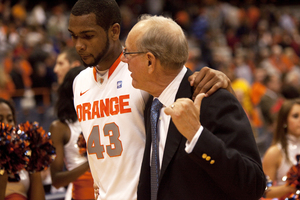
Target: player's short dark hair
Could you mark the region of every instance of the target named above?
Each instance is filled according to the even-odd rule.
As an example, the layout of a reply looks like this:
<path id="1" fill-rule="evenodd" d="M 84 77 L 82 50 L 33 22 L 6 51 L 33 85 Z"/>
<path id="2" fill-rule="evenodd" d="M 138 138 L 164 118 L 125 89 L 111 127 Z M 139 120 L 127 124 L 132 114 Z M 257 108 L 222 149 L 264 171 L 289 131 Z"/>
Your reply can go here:
<path id="1" fill-rule="evenodd" d="M 96 16 L 97 24 L 107 31 L 112 25 L 116 23 L 121 24 L 121 15 L 119 7 L 115 0 L 78 0 L 73 7 L 71 11 L 71 14 L 75 16 L 88 15 L 86 14 L 94 13 Z"/>

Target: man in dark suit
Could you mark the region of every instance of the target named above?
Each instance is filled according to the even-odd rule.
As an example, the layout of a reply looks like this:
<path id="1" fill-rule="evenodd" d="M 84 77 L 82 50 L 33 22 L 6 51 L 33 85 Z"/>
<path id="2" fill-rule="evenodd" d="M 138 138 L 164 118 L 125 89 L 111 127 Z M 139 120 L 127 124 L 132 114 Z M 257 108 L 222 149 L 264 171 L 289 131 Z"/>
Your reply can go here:
<path id="1" fill-rule="evenodd" d="M 249 121 L 242 107 L 234 96 L 224 89 L 220 89 L 208 97 L 199 93 L 194 102 L 190 99 L 192 95 L 192 89 L 187 78 L 192 72 L 184 66 L 188 56 L 188 47 L 186 38 L 181 28 L 173 20 L 163 17 L 151 16 L 142 16 L 140 21 L 135 25 L 128 35 L 121 60 L 127 63 L 131 72 L 133 86 L 148 92 L 153 96 L 147 103 L 145 111 L 146 144 L 138 188 L 138 199 L 143 200 L 151 199 L 184 200 L 202 199 L 207 200 L 217 199 L 240 200 L 250 200 L 259 199 L 265 190 L 265 176 L 262 169 L 260 158 Z M 161 115 L 156 122 L 152 122 L 152 103 L 161 102 L 162 108 L 157 112 Z M 158 131 L 158 135 L 153 134 Z"/>

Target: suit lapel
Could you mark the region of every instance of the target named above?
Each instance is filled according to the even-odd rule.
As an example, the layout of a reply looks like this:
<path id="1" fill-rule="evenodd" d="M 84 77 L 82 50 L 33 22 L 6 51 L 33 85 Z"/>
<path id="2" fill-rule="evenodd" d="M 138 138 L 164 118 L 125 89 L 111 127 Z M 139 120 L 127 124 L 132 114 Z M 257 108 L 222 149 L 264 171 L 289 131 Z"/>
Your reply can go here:
<path id="1" fill-rule="evenodd" d="M 186 140 L 185 139 L 177 129 L 172 120 L 171 118 L 170 122 L 164 153 L 163 158 L 160 176 L 160 180 L 161 180 L 168 166 L 174 155 L 178 149 L 182 140 Z M 188 78 L 192 73 L 189 69 L 188 70 L 183 78 L 176 95 L 176 99 L 184 97 L 191 98 L 192 96 L 192 88 L 189 83 Z"/>

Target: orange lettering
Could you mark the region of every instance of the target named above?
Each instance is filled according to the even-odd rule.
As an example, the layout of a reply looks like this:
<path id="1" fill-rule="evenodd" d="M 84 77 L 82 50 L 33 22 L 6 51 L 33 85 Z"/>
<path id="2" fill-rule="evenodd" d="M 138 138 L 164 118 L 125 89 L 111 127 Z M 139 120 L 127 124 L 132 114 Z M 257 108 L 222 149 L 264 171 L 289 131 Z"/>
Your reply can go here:
<path id="1" fill-rule="evenodd" d="M 109 99 L 105 99 L 105 105 L 103 100 L 100 100 L 100 111 L 101 117 L 104 117 L 104 113 L 105 111 L 105 115 L 108 116 L 109 116 Z"/>
<path id="2" fill-rule="evenodd" d="M 84 103 L 82 104 L 83 108 L 83 112 L 82 110 L 83 116 L 83 121 L 86 121 L 86 114 L 89 121 L 91 118 L 91 111 L 90 113 L 91 108 L 91 104 L 89 103 Z"/>
<path id="3" fill-rule="evenodd" d="M 114 97 L 110 99 L 110 114 L 113 115 L 117 115 L 119 112 L 118 98 L 116 97 Z"/>
<path id="4" fill-rule="evenodd" d="M 124 100 L 129 100 L 129 95 L 121 95 L 119 98 L 120 112 L 121 114 L 126 113 L 127 113 L 131 112 L 131 108 L 124 108 L 125 106 L 129 106 L 129 102 L 127 101 L 124 102 Z"/>
<path id="5" fill-rule="evenodd" d="M 105 99 L 95 100 L 92 104 L 88 102 L 77 105 L 76 108 L 77 115 L 79 122 L 107 116 L 120 114 L 129 113 L 131 112 L 131 108 L 129 106 L 129 102 L 130 96 L 129 94 L 127 95 L 122 95 L 118 97 L 107 98 Z"/>
<path id="6" fill-rule="evenodd" d="M 97 118 L 100 118 L 99 107 L 99 101 L 95 101 L 93 102 L 92 113 L 92 119 L 94 119 L 96 115 L 96 119 Z"/>
<path id="7" fill-rule="evenodd" d="M 80 104 L 76 106 L 76 107 L 77 116 L 80 123 L 82 120 L 82 107 Z"/>

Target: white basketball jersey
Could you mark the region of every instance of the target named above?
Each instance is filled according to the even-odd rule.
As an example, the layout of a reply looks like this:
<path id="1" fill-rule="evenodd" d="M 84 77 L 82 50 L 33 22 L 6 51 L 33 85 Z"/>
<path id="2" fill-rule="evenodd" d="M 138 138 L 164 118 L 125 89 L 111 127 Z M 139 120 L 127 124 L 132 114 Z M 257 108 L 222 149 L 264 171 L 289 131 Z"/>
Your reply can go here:
<path id="1" fill-rule="evenodd" d="M 82 71 L 76 78 L 73 83 L 74 103 L 81 126 L 87 145 L 88 158 L 91 170 L 95 183 L 99 186 L 100 192 L 99 200 L 132 200 L 137 198 L 136 194 L 144 148 L 145 140 L 145 132 L 143 114 L 145 106 L 145 102 L 142 96 L 142 91 L 132 87 L 132 79 L 126 63 L 120 62 L 120 57 L 111 67 L 106 75 L 98 82 L 95 68 L 88 68 Z"/>

